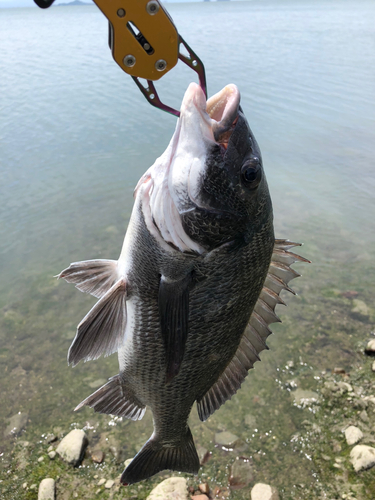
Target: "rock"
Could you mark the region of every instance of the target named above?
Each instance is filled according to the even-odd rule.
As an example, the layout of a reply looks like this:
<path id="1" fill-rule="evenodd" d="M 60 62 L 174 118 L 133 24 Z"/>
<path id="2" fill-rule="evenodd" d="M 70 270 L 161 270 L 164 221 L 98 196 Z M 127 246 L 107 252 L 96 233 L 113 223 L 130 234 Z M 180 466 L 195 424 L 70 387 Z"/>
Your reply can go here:
<path id="1" fill-rule="evenodd" d="M 47 443 L 51 443 L 57 441 L 58 439 L 58 437 L 54 434 L 48 434 L 46 437 L 46 439 Z"/>
<path id="2" fill-rule="evenodd" d="M 56 451 L 52 450 L 54 451 L 50 451 L 48 454 L 48 455 L 51 460 L 55 459 L 56 455 Z"/>
<path id="3" fill-rule="evenodd" d="M 359 316 L 361 316 L 368 317 L 370 314 L 370 310 L 366 303 L 363 301 L 359 299 L 353 299 L 353 306 L 351 310 L 351 312 Z"/>
<path id="4" fill-rule="evenodd" d="M 375 356 L 375 339 L 371 339 L 368 343 L 365 349 L 365 353 L 368 355 L 370 355 Z"/>
<path id="5" fill-rule="evenodd" d="M 124 463 L 125 468 L 130 464 L 133 459 L 131 458 L 129 459 L 127 459 Z"/>
<path id="6" fill-rule="evenodd" d="M 91 458 L 95 463 L 99 463 L 99 464 L 103 462 L 104 458 L 104 452 L 100 450 L 93 450 L 91 453 Z"/>
<path id="7" fill-rule="evenodd" d="M 105 488 L 108 489 L 112 488 L 113 484 L 114 486 L 115 481 L 113 480 L 107 480 L 104 485 Z"/>
<path id="8" fill-rule="evenodd" d="M 279 500 L 279 498 L 278 491 L 273 487 L 269 485 L 262 483 L 259 483 L 255 484 L 251 491 L 251 500 Z"/>
<path id="9" fill-rule="evenodd" d="M 363 410 L 359 415 L 360 418 L 363 422 L 367 423 L 369 422 L 369 418 L 367 413 L 366 410 Z"/>
<path id="10" fill-rule="evenodd" d="M 255 428 L 256 426 L 256 418 L 252 415 L 246 415 L 244 420 L 246 425 L 250 427 L 251 428 Z"/>
<path id="11" fill-rule="evenodd" d="M 345 437 L 348 445 L 353 445 L 355 444 L 363 438 L 363 434 L 361 430 L 357 427 L 353 426 L 349 426 L 345 431 Z"/>
<path id="12" fill-rule="evenodd" d="M 346 372 L 344 368 L 340 367 L 336 367 L 333 369 L 333 373 L 336 374 L 345 374 Z"/>
<path id="13" fill-rule="evenodd" d="M 375 465 L 375 448 L 365 445 L 357 445 L 351 450 L 350 457 L 351 461 L 354 468 L 356 472 L 363 470 L 369 469 Z"/>
<path id="14" fill-rule="evenodd" d="M 191 500 L 208 500 L 208 497 L 204 494 L 197 494 L 199 495 L 195 495 L 191 496 Z"/>
<path id="15" fill-rule="evenodd" d="M 28 418 L 28 414 L 19 412 L 18 413 L 14 415 L 8 419 L 9 423 L 4 432 L 4 437 L 13 436 L 11 435 L 17 436 L 23 429 L 26 426 Z"/>
<path id="16" fill-rule="evenodd" d="M 291 394 L 294 399 L 295 403 L 298 405 L 306 406 L 310 405 L 319 401 L 319 396 L 316 392 L 308 390 L 297 389 L 297 390 L 292 393 Z"/>
<path id="17" fill-rule="evenodd" d="M 56 450 L 60 457 L 69 464 L 74 466 L 78 466 L 82 459 L 84 455 L 85 449 L 88 444 L 88 440 L 86 435 L 84 431 L 79 429 L 74 429 L 62 439 Z"/>
<path id="18" fill-rule="evenodd" d="M 39 486 L 38 495 L 38 500 L 55 500 L 55 483 L 54 479 L 50 478 L 46 478 L 41 481 L 41 482 Z"/>
<path id="19" fill-rule="evenodd" d="M 209 493 L 209 487 L 208 483 L 202 483 L 201 485 L 200 483 L 198 487 L 201 492 L 208 495 Z"/>
<path id="20" fill-rule="evenodd" d="M 353 392 L 353 388 L 352 387 L 349 383 L 340 381 L 342 382 L 340 382 L 337 383 L 337 386 L 342 394 L 346 393 L 347 392 Z"/>
<path id="21" fill-rule="evenodd" d="M 222 446 L 227 446 L 229 447 L 234 446 L 235 442 L 239 440 L 238 436 L 237 436 L 230 432 L 226 431 L 222 432 L 220 432 L 215 434 L 215 440 L 216 444 L 218 444 Z"/>
<path id="22" fill-rule="evenodd" d="M 37 461 L 40 463 L 44 461 L 44 456 L 40 456 L 42 457 L 39 457 Z"/>
<path id="23" fill-rule="evenodd" d="M 241 488 L 247 486 L 251 482 L 252 482 L 254 478 L 253 469 L 252 463 L 248 460 L 237 458 L 235 462 L 231 465 L 231 473 L 229 479 L 229 483 L 231 487 L 237 488 Z"/>
<path id="24" fill-rule="evenodd" d="M 147 500 L 188 500 L 189 497 L 187 487 L 187 482 L 185 478 L 179 477 L 170 477 L 159 484 L 152 490 L 150 494 L 147 498 Z"/>
<path id="25" fill-rule="evenodd" d="M 106 479 L 103 478 L 99 480 L 97 484 L 99 486 L 101 486 L 105 484 L 106 483 Z"/>

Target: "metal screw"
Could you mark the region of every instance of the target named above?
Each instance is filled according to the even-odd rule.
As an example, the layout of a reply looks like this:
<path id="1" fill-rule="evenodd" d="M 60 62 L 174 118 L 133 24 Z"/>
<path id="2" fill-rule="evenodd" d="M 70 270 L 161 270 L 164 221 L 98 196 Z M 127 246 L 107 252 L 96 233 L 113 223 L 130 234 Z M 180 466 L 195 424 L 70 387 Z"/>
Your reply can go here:
<path id="1" fill-rule="evenodd" d="M 133 67 L 134 66 L 136 62 L 136 58 L 132 55 L 128 54 L 130 55 L 125 56 L 123 60 L 125 66 L 129 67 Z"/>
<path id="2" fill-rule="evenodd" d="M 150 45 L 148 43 L 144 43 L 143 47 L 146 51 L 150 49 Z"/>
<path id="3" fill-rule="evenodd" d="M 121 8 L 117 10 L 117 13 L 118 17 L 123 18 L 121 17 L 125 17 L 126 13 L 127 12 L 123 9 Z"/>
<path id="4" fill-rule="evenodd" d="M 155 0 L 151 0 L 147 3 L 146 8 L 147 12 L 151 15 L 154 15 L 159 11 L 160 7 L 157 1 Z"/>
<path id="5" fill-rule="evenodd" d="M 157 71 L 164 71 L 166 69 L 167 65 L 166 61 L 162 59 L 160 59 L 155 63 L 155 67 Z"/>

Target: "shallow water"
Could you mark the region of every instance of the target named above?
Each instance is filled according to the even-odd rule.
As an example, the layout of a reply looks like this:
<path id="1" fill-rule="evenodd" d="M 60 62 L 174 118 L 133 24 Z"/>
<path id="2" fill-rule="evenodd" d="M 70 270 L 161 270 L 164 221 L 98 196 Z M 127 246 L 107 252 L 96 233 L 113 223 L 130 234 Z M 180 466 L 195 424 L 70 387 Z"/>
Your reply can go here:
<path id="1" fill-rule="evenodd" d="M 191 425 L 196 442 L 214 452 L 207 469 L 217 483 L 225 482 L 226 468 L 234 459 L 231 452 L 214 448 L 213 437 L 218 430 L 229 430 L 242 438 L 244 456 L 256 457 L 257 480 L 274 483 L 286 497 L 304 497 L 296 485 L 320 482 L 311 458 L 295 450 L 291 436 L 299 429 L 304 416 L 280 383 L 288 360 L 295 361 L 304 389 L 309 389 L 318 371 L 340 365 L 348 368 L 357 361 L 357 346 L 369 336 L 375 320 L 373 305 L 375 222 L 374 189 L 375 130 L 374 3 L 370 1 L 270 1 L 167 4 L 180 33 L 205 62 L 210 96 L 232 80 L 241 90 L 243 108 L 261 148 L 274 206 L 276 235 L 306 243 L 300 252 L 314 263 L 297 268 L 304 275 L 293 285 L 299 296 L 288 298 L 289 309 L 279 311 L 284 324 L 275 326 L 270 346 L 237 395 L 203 425 L 193 409 Z M 54 427 L 97 420 L 91 409 L 73 415 L 72 408 L 92 391 L 88 384 L 118 373 L 116 356 L 68 368 L 65 356 L 77 325 L 95 300 L 51 278 L 71 262 L 93 258 L 117 258 L 132 206 L 132 191 L 139 177 L 165 148 L 173 132 L 176 119 L 149 106 L 131 80 L 114 64 L 107 46 L 107 23 L 96 7 L 66 7 L 47 10 L 27 9 L 0 10 L 0 107 L 1 111 L 0 132 L 0 267 L 0 375 L 1 391 L 0 426 L 5 429 L 7 418 L 20 411 L 30 414 L 26 432 L 47 432 Z M 158 85 L 162 97 L 177 108 L 192 75 L 179 66 Z M 127 456 L 134 454 L 151 431 L 150 414 L 141 422 L 133 423 L 124 441 Z M 339 294 L 353 289 L 369 308 L 366 315 L 353 314 L 353 301 Z M 233 491 L 232 498 L 241 498 L 249 492 Z"/>

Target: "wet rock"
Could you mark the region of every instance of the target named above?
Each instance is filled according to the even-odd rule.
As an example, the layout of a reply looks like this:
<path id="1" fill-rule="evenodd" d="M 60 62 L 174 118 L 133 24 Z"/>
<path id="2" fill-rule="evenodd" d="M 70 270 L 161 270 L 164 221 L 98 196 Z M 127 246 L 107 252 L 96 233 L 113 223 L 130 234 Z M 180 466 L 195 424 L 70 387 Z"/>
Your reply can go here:
<path id="1" fill-rule="evenodd" d="M 348 445 L 353 445 L 355 444 L 363 438 L 363 434 L 361 430 L 357 427 L 353 426 L 349 426 L 345 431 L 345 437 Z"/>
<path id="2" fill-rule="evenodd" d="M 291 394 L 294 399 L 294 400 L 297 405 L 307 406 L 318 402 L 319 400 L 319 396 L 316 392 L 308 390 L 306 390 L 298 389 L 292 393 Z"/>
<path id="3" fill-rule="evenodd" d="M 60 457 L 69 464 L 77 467 L 83 458 L 85 450 L 88 444 L 88 440 L 86 435 L 84 431 L 79 429 L 74 429 L 62 439 L 56 450 Z"/>
<path id="4" fill-rule="evenodd" d="M 352 306 L 351 312 L 358 316 L 367 317 L 370 315 L 370 310 L 366 303 L 363 301 L 359 299 L 353 299 L 353 308 Z"/>
<path id="5" fill-rule="evenodd" d="M 368 355 L 375 356 L 375 339 L 371 339 L 368 343 L 365 349 L 365 353 Z"/>
<path id="6" fill-rule="evenodd" d="M 55 483 L 54 479 L 50 478 L 46 478 L 41 481 L 41 482 L 39 486 L 38 495 L 38 500 L 55 500 Z"/>
<path id="7" fill-rule="evenodd" d="M 229 483 L 231 487 L 237 488 L 241 488 L 246 486 L 253 481 L 254 477 L 252 464 L 249 460 L 238 458 L 234 462 L 231 467 L 231 473 L 229 479 Z"/>
<path id="8" fill-rule="evenodd" d="M 104 458 L 104 452 L 100 450 L 93 450 L 91 453 L 91 458 L 95 463 L 99 463 L 99 464 L 103 462 Z"/>
<path id="9" fill-rule="evenodd" d="M 152 490 L 150 494 L 147 498 L 147 500 L 188 500 L 189 496 L 188 494 L 187 483 L 186 479 L 181 477 L 170 477 L 159 484 Z"/>
<path id="10" fill-rule="evenodd" d="M 235 445 L 236 441 L 240 440 L 239 439 L 238 436 L 237 436 L 230 432 L 226 431 L 222 432 L 220 432 L 215 434 L 215 443 L 220 445 L 223 446 L 231 447 Z"/>
<path id="11" fill-rule="evenodd" d="M 251 500 L 279 500 L 279 498 L 278 491 L 273 487 L 269 485 L 262 483 L 259 483 L 255 484 L 251 491 Z"/>
<path id="12" fill-rule="evenodd" d="M 354 468 L 356 472 L 367 469 L 372 468 L 375 464 L 375 448 L 365 445 L 357 445 L 351 450 L 350 457 L 351 461 Z"/>
<path id="13" fill-rule="evenodd" d="M 8 421 L 9 423 L 4 432 L 4 437 L 13 436 L 11 435 L 17 436 L 23 429 L 26 426 L 28 418 L 28 414 L 19 412 L 18 413 L 9 418 Z"/>

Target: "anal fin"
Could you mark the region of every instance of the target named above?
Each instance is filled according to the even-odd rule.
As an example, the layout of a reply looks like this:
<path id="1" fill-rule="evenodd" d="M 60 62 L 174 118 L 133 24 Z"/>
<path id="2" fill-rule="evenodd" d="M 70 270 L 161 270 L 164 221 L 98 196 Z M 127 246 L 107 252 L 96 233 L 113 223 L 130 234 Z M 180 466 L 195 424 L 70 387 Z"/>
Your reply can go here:
<path id="1" fill-rule="evenodd" d="M 140 402 L 131 392 L 126 389 L 126 385 L 121 381 L 121 377 L 118 375 L 113 377 L 105 384 L 78 405 L 75 409 L 75 412 L 84 406 L 88 406 L 94 409 L 95 412 L 120 416 L 123 417 L 134 420 L 141 420 L 146 410 L 145 405 Z"/>
<path id="2" fill-rule="evenodd" d="M 126 301 L 127 297 L 125 280 L 121 277 L 95 305 L 78 325 L 77 332 L 68 353 L 68 363 L 75 365 L 82 360 L 86 361 L 96 359 L 103 354 L 108 355 L 116 352 L 123 342 L 126 324 Z"/>
<path id="3" fill-rule="evenodd" d="M 57 277 L 59 279 L 63 278 L 69 283 L 74 283 L 79 290 L 93 295 L 98 298 L 101 298 L 113 285 L 118 280 L 117 261 L 113 260 L 107 260 L 97 259 L 95 260 L 91 260 L 71 263 L 69 267 L 62 271 Z"/>

